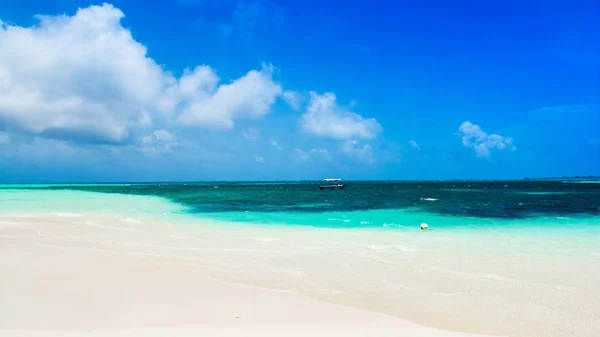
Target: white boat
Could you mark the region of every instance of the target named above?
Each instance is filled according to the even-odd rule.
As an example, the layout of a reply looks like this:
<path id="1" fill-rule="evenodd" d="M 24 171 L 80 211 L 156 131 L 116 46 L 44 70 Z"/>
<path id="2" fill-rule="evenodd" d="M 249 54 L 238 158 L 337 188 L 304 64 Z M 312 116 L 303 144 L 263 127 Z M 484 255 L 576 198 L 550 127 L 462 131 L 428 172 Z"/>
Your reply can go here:
<path id="1" fill-rule="evenodd" d="M 321 185 L 318 187 L 322 190 L 327 189 L 343 189 L 347 186 L 346 185 L 340 184 L 330 184 L 328 185 Z M 339 178 L 327 178 L 322 181 L 329 182 L 334 182 L 341 181 L 341 179 Z"/>

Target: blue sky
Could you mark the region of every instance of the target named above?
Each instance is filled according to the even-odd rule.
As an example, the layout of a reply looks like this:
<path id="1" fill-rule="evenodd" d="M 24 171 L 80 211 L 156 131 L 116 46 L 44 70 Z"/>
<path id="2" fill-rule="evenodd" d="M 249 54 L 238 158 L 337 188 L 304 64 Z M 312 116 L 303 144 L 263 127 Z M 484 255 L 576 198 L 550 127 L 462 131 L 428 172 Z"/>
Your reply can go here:
<path id="1" fill-rule="evenodd" d="M 24 0 L 0 5 L 0 182 L 85 181 L 272 180 L 318 179 L 333 176 L 349 179 L 454 179 L 520 178 L 530 176 L 600 175 L 600 33 L 597 23 L 600 7 L 596 1 L 508 1 L 492 3 L 478 1 L 401 3 L 357 2 L 341 5 L 332 1 L 292 1 L 178 0 L 149 2 L 119 1 Z"/>

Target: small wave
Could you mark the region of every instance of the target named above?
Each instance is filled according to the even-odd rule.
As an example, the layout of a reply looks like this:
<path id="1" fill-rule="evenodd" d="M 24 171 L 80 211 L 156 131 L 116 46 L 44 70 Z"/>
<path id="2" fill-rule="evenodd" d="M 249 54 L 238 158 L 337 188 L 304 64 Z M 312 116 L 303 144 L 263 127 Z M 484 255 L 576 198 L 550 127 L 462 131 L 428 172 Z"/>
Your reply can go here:
<path id="1" fill-rule="evenodd" d="M 536 191 L 532 192 L 528 191 L 516 191 L 515 194 L 528 195 L 562 195 L 567 194 L 566 192 L 554 191 Z"/>
<path id="2" fill-rule="evenodd" d="M 368 221 L 361 221 L 360 224 L 370 224 L 370 222 Z"/>
<path id="3" fill-rule="evenodd" d="M 435 198 L 420 198 L 420 200 L 425 201 L 436 201 L 440 199 Z"/>
<path id="4" fill-rule="evenodd" d="M 600 183 L 600 180 L 584 180 L 576 181 L 578 180 L 574 180 L 572 181 L 562 181 L 562 183 L 570 183 L 587 184 L 594 184 Z"/>
<path id="5" fill-rule="evenodd" d="M 346 223 L 350 222 L 352 220 L 348 219 L 344 219 L 332 218 L 328 218 L 328 221 L 342 221 Z"/>

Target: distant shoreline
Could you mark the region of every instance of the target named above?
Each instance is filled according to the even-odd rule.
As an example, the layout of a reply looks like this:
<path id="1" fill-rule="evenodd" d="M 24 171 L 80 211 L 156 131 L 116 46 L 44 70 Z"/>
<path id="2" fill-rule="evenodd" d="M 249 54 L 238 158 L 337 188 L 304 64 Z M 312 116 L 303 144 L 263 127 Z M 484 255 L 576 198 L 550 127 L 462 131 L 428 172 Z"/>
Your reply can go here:
<path id="1" fill-rule="evenodd" d="M 523 179 L 525 180 L 547 180 L 545 181 L 552 180 L 600 180 L 600 176 L 567 176 L 563 177 L 556 177 L 536 178 L 531 178 L 527 177 Z"/>

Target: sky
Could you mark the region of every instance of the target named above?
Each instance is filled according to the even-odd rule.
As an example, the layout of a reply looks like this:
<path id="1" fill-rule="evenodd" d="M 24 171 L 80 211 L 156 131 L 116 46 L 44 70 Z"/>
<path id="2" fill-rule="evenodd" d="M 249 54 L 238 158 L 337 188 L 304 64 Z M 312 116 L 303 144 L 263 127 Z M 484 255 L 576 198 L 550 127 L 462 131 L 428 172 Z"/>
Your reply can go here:
<path id="1" fill-rule="evenodd" d="M 26 0 L 0 2 L 0 182 L 98 182 L 243 180 L 304 180 L 337 177 L 345 179 L 506 179 L 600 174 L 600 4 L 596 1 L 485 1 L 353 2 L 341 4 L 333 1 L 207 0 L 126 1 Z"/>

